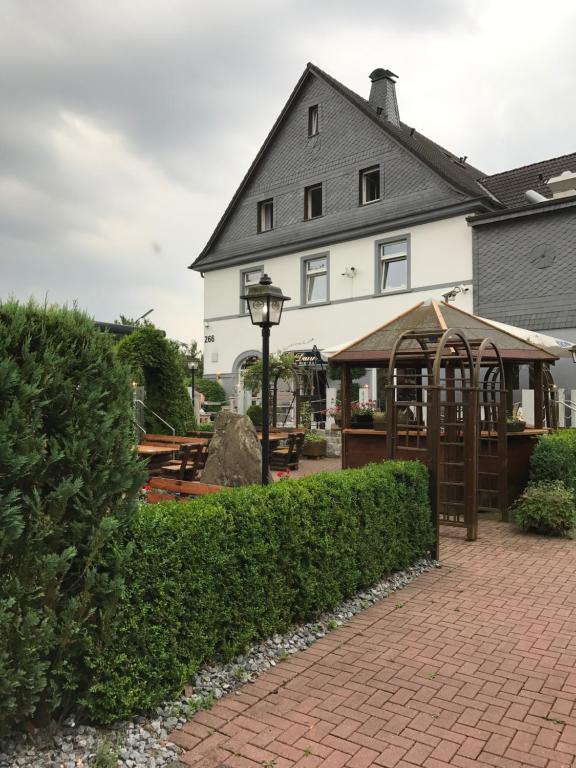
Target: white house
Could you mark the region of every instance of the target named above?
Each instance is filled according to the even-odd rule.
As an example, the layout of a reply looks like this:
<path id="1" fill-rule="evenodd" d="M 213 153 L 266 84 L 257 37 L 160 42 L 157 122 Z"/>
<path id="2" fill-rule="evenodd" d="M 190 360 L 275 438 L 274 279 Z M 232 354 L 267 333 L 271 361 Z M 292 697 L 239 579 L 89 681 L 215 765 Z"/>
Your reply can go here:
<path id="1" fill-rule="evenodd" d="M 260 354 L 260 330 L 252 326 L 240 296 L 266 272 L 291 300 L 286 305 L 281 325 L 273 329 L 270 348 L 298 350 L 325 349 L 360 336 L 429 296 L 439 298 L 457 285 L 465 289 L 454 299 L 461 308 L 473 310 L 472 230 L 467 221 L 469 214 L 493 211 L 503 207 L 479 180 L 484 174 L 400 121 L 395 90 L 395 74 L 379 68 L 370 75 L 372 83 L 368 101 L 360 97 L 312 64 L 308 65 L 205 248 L 190 267 L 203 273 L 205 290 L 205 374 L 219 379 L 231 395 L 237 387 L 242 366 Z"/>

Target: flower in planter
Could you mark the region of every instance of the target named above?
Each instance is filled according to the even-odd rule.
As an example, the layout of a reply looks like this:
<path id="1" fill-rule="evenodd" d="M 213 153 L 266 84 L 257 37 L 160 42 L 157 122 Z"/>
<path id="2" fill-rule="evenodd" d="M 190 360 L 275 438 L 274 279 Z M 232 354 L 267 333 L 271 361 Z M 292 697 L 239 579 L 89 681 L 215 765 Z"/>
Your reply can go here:
<path id="1" fill-rule="evenodd" d="M 373 400 L 364 402 L 354 401 L 351 405 L 351 411 L 352 415 L 357 416 L 357 415 L 364 416 L 372 416 L 377 408 L 377 403 Z"/>

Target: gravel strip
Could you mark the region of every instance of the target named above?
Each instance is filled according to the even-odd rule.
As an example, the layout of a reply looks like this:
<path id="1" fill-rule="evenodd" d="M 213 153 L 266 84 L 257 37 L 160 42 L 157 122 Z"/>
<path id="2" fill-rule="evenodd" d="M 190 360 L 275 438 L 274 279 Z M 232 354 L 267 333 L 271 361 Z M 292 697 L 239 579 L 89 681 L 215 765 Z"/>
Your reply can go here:
<path id="1" fill-rule="evenodd" d="M 77 725 L 71 717 L 59 729 L 10 739 L 0 744 L 0 768 L 86 768 L 96 765 L 100 768 L 172 768 L 181 765 L 177 759 L 181 748 L 167 740 L 170 732 L 186 723 L 198 709 L 209 708 L 212 702 L 232 692 L 246 682 L 255 680 L 259 674 L 299 651 L 304 649 L 363 610 L 405 586 L 421 574 L 440 565 L 435 561 L 422 559 L 413 566 L 390 576 L 345 601 L 333 611 L 322 615 L 317 621 L 292 627 L 285 635 L 276 635 L 252 646 L 249 652 L 228 663 L 201 667 L 191 687 L 180 698 L 157 707 L 152 716 L 134 718 L 107 729 L 99 729 L 84 725 Z"/>

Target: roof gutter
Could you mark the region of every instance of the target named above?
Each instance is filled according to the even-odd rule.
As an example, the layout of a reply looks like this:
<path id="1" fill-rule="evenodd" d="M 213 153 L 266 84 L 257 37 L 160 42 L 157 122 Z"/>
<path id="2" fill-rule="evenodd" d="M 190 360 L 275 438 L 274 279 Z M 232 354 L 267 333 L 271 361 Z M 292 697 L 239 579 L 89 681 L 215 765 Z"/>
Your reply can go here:
<path id="1" fill-rule="evenodd" d="M 566 208 L 571 208 L 576 207 L 576 196 L 569 198 L 555 198 L 513 209 L 509 209 L 501 212 L 492 212 L 475 215 L 467 218 L 468 224 L 473 227 L 488 224 L 530 216 L 542 213 L 554 212 Z"/>

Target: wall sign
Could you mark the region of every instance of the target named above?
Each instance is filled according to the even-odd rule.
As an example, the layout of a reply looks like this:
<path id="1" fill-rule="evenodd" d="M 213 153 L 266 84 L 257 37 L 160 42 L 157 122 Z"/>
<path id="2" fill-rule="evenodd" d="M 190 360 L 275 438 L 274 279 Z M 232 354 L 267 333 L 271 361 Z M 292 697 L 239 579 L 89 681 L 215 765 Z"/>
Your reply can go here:
<path id="1" fill-rule="evenodd" d="M 211 343 L 215 342 L 215 334 L 211 334 L 209 335 L 205 335 L 205 342 L 203 343 Z"/>

